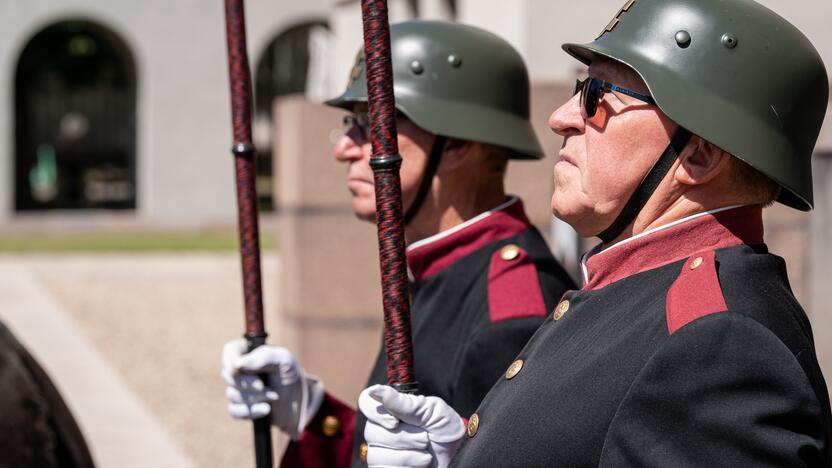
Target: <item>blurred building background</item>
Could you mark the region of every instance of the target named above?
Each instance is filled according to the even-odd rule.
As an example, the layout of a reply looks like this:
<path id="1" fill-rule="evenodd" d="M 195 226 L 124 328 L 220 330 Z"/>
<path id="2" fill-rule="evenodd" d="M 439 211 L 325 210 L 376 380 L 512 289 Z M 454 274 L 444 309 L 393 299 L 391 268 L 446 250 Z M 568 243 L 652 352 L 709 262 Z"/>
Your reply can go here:
<path id="1" fill-rule="evenodd" d="M 78 416 L 100 466 L 252 466 L 248 425 L 227 418 L 218 371 L 221 344 L 242 333 L 242 305 L 232 231 L 236 220 L 223 10 L 221 0 L 28 0 L 0 2 L 0 67 L 6 84 L 0 88 L 0 239 L 0 251 L 16 251 L 22 242 L 32 254 L 6 253 L 0 257 L 0 275 L 4 275 L 0 315 L 51 372 Z M 322 376 L 333 393 L 351 402 L 360 390 L 379 344 L 380 307 L 374 227 L 353 220 L 343 183 L 343 169 L 332 161 L 331 146 L 340 135 L 341 113 L 319 104 L 342 89 L 362 39 L 358 0 L 246 0 L 248 39 L 255 93 L 254 136 L 258 151 L 258 182 L 267 240 L 265 290 L 271 341 L 290 347 L 309 370 Z M 597 0 L 591 3 L 541 0 L 390 0 L 391 20 L 423 18 L 459 21 L 487 28 L 510 41 L 527 60 L 533 87 L 533 120 L 549 156 L 542 162 L 513 164 L 508 188 L 525 198 L 531 217 L 566 263 L 573 262 L 576 250 L 563 226 L 552 226 L 549 210 L 552 164 L 561 140 L 546 129 L 546 116 L 570 95 L 574 80 L 583 67 L 559 49 L 565 41 L 591 41 L 620 7 L 624 0 Z M 818 351 L 827 376 L 832 378 L 832 176 L 832 119 L 829 113 L 815 154 L 815 212 L 806 215 L 778 207 L 766 211 L 767 241 L 774 252 L 787 258 L 792 285 L 814 324 Z M 764 4 L 796 24 L 815 44 L 828 66 L 832 66 L 832 4 L 826 0 L 762 0 Z M 87 250 L 96 250 L 107 234 L 108 253 L 62 252 L 74 237 L 92 239 Z M 124 254 L 133 233 L 143 233 L 143 255 Z M 220 231 L 228 242 L 200 244 L 200 233 Z M 175 241 L 188 243 L 171 249 L 171 232 L 192 233 Z"/>

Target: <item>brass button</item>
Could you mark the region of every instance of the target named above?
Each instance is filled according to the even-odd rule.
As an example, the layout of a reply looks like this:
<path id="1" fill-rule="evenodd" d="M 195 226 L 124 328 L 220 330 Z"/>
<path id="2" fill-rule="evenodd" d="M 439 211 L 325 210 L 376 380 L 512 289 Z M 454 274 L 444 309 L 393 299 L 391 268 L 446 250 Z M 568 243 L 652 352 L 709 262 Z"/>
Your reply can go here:
<path id="1" fill-rule="evenodd" d="M 505 374 L 505 379 L 510 380 L 512 379 L 523 369 L 524 361 L 521 359 L 516 360 L 510 365 Z"/>
<path id="2" fill-rule="evenodd" d="M 478 414 L 474 413 L 469 419 L 467 429 L 467 433 L 469 438 L 473 438 L 476 434 L 478 430 L 479 424 L 479 418 Z"/>
<path id="3" fill-rule="evenodd" d="M 697 268 L 702 265 L 703 261 L 703 258 L 701 257 L 696 257 L 693 261 L 690 266 L 690 269 L 693 270 Z"/>
<path id="4" fill-rule="evenodd" d="M 360 446 L 360 458 L 362 462 L 366 463 L 367 461 L 368 447 L 367 443 L 362 443 Z"/>
<path id="5" fill-rule="evenodd" d="M 554 320 L 558 320 L 563 317 L 563 316 L 568 310 L 570 306 L 570 302 L 567 300 L 563 300 L 565 301 L 560 302 L 556 308 L 555 308 L 553 316 Z"/>
<path id="6" fill-rule="evenodd" d="M 520 247 L 515 244 L 509 244 L 503 247 L 500 254 L 502 259 L 506 261 L 510 261 L 514 260 L 518 258 L 520 254 Z"/>
<path id="7" fill-rule="evenodd" d="M 325 436 L 329 437 L 333 437 L 337 435 L 340 431 L 340 422 L 335 416 L 329 415 L 324 418 L 322 425 L 322 431 Z"/>

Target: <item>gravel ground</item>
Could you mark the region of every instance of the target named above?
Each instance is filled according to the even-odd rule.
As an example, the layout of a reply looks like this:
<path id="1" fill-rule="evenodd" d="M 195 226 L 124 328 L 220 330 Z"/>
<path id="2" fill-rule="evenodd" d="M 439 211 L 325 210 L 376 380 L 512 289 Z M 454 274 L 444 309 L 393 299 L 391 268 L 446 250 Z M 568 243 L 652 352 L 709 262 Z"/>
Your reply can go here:
<path id="1" fill-rule="evenodd" d="M 10 262 L 33 272 L 75 321 L 86 336 L 117 370 L 132 389 L 200 468 L 253 466 L 250 424 L 233 421 L 226 415 L 224 387 L 219 376 L 219 356 L 224 341 L 241 335 L 243 328 L 239 259 L 235 254 L 205 253 L 166 255 L 110 255 L 0 256 L 0 262 Z M 264 283 L 267 323 L 274 315 L 274 297 L 278 263 L 274 256 L 263 259 Z M 276 452 L 280 454 L 283 441 L 276 441 Z"/>

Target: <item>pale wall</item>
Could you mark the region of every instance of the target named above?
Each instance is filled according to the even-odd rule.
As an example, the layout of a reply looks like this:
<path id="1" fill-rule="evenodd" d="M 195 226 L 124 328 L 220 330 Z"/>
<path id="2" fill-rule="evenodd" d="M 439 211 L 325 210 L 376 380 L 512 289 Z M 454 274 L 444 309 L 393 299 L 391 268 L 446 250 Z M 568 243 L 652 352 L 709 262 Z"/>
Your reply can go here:
<path id="1" fill-rule="evenodd" d="M 27 41 L 44 27 L 56 21 L 80 17 L 98 22 L 119 34 L 133 52 L 138 74 L 137 165 L 138 217 L 156 223 L 190 224 L 233 223 L 235 202 L 232 159 L 229 152 L 231 137 L 223 3 L 219 0 L 147 0 L 139 2 L 126 0 L 16 0 L 0 2 L 0 69 L 4 74 L 0 97 L 0 176 L 4 189 L 0 191 L 0 222 L 13 214 L 13 97 L 14 75 L 18 56 Z M 257 58 L 270 39 L 287 27 L 311 19 L 327 17 L 332 0 L 306 0 L 302 3 L 283 0 L 247 0 L 249 55 Z"/>

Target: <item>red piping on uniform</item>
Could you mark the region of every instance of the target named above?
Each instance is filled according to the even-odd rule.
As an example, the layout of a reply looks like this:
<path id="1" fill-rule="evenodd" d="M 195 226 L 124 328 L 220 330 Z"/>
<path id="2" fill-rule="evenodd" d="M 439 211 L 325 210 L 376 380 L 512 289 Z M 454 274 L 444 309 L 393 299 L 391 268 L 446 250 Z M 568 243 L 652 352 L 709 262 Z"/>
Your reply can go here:
<path id="1" fill-rule="evenodd" d="M 451 234 L 431 242 L 408 249 L 407 256 L 408 265 L 416 281 L 436 274 L 448 267 L 460 259 L 493 242 L 520 234 L 529 227 L 529 220 L 525 214 L 522 201 L 515 199 L 515 201 L 499 211 L 494 212 L 471 224 Z"/>
<path id="2" fill-rule="evenodd" d="M 624 278 L 686 258 L 697 252 L 730 247 L 745 244 L 750 245 L 763 244 L 762 209 L 758 206 L 744 206 L 712 214 L 706 214 L 631 240 L 614 245 L 605 250 L 589 255 L 585 263 L 586 272 L 583 289 L 590 290 L 599 289 Z"/>

